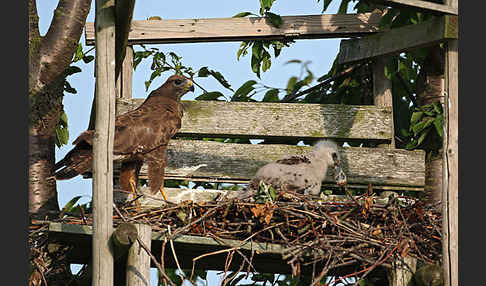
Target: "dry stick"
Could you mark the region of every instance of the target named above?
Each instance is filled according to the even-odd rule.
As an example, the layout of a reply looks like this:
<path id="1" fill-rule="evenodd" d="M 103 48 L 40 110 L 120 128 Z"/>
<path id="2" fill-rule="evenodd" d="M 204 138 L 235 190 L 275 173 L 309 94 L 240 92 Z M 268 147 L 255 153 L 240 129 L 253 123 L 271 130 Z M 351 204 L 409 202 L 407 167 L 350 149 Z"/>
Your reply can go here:
<path id="1" fill-rule="evenodd" d="M 146 252 L 151 258 L 151 259 L 154 263 L 160 272 L 169 283 L 170 284 L 174 286 L 176 286 L 176 285 L 165 273 L 162 269 L 160 264 L 157 262 L 156 258 L 152 255 L 151 251 L 140 238 L 137 234 L 137 240 L 139 244 Z M 113 206 L 115 210 L 125 223 L 127 220 L 119 210 L 115 204 L 113 202 Z"/>
<path id="2" fill-rule="evenodd" d="M 381 257 L 383 257 L 385 255 L 386 251 L 384 252 L 378 261 L 374 264 L 366 268 L 361 270 L 341 277 L 334 282 L 335 284 L 341 280 L 361 273 L 366 271 L 366 273 L 368 273 L 375 268 L 381 264 L 389 258 L 395 251 L 398 248 L 399 244 L 395 244 L 397 245 L 388 253 L 385 258 L 381 259 Z"/>
<path id="3" fill-rule="evenodd" d="M 227 273 L 231 264 L 233 258 L 234 252 L 235 251 L 231 251 L 227 254 L 225 262 L 224 275 L 220 283 L 220 286 L 223 286 L 223 282 L 225 281 Z"/>
<path id="4" fill-rule="evenodd" d="M 169 239 L 169 241 L 171 248 L 172 253 L 178 269 L 180 273 L 179 272 L 179 277 L 180 277 L 184 285 L 186 285 L 185 282 L 185 280 L 182 274 L 183 272 L 179 264 L 177 256 L 174 248 L 172 239 Z M 170 238 L 171 235 L 171 229 L 169 224 L 168 227 L 168 232 Z"/>
<path id="5" fill-rule="evenodd" d="M 254 271 L 256 271 L 251 262 L 253 257 L 253 251 L 252 254 L 250 261 L 240 250 L 236 249 L 235 250 L 236 252 L 241 255 L 244 260 L 249 264 L 248 268 L 252 267 Z M 218 241 L 219 239 L 219 242 L 224 244 L 224 242 L 218 237 L 211 233 L 209 233 L 209 237 L 210 236 L 214 239 Z"/>
<path id="6" fill-rule="evenodd" d="M 298 93 L 292 93 L 284 97 L 280 102 L 289 102 L 303 95 L 319 89 L 324 87 L 328 85 L 332 82 L 352 72 L 356 69 L 362 66 L 365 63 L 362 63 L 349 67 L 345 70 L 341 72 L 337 75 L 322 82 L 321 83 L 302 91 Z"/>

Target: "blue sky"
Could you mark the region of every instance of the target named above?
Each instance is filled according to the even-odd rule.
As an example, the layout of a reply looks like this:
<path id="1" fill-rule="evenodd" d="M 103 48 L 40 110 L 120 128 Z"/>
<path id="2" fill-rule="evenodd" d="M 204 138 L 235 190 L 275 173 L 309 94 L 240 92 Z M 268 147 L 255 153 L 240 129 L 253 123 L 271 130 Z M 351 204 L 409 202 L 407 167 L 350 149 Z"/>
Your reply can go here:
<path id="1" fill-rule="evenodd" d="M 339 39 L 323 39 L 321 40 L 299 40 L 288 48 L 284 48 L 280 56 L 276 59 L 272 59 L 272 65 L 269 70 L 261 75 L 260 81 L 250 69 L 250 55 L 243 57 L 238 61 L 235 55 L 241 42 L 152 45 L 164 52 L 174 52 L 182 57 L 182 63 L 186 66 L 191 66 L 195 70 L 205 66 L 222 73 L 235 90 L 248 80 L 253 79 L 270 86 L 285 87 L 288 79 L 292 76 L 298 76 L 300 72 L 300 66 L 293 64 L 285 65 L 284 63 L 293 59 L 299 59 L 303 61 L 310 61 L 309 67 L 317 78 L 326 73 L 330 68 L 339 48 Z M 240 12 L 249 11 L 258 14 L 259 6 L 259 0 L 232 1 L 222 0 L 187 0 L 171 1 L 149 0 L 137 0 L 135 6 L 133 20 L 144 20 L 151 16 L 159 16 L 164 19 L 213 18 L 230 17 Z M 77 94 L 65 94 L 63 102 L 68 119 L 70 136 L 68 145 L 56 149 L 56 160 L 62 158 L 72 147 L 71 143 L 88 126 L 90 111 L 94 93 L 94 61 L 88 64 L 76 63 L 83 71 L 68 78 L 70 85 L 77 90 Z M 60 207 L 64 206 L 69 200 L 78 195 L 82 195 L 81 204 L 91 200 L 92 181 L 79 176 L 70 180 L 57 182 L 58 197 Z M 272 12 L 282 15 L 301 15 L 320 14 L 322 9 L 322 1 L 312 0 L 293 1 L 289 0 L 277 0 L 272 8 Z M 165 74 L 153 82 L 148 92 L 145 91 L 144 83 L 149 77 L 151 72 L 149 62 L 142 62 L 134 73 L 133 80 L 133 97 L 145 98 L 150 91 L 160 86 L 170 74 Z M 42 36 L 46 33 L 58 2 L 53 0 L 38 0 L 37 5 L 39 17 L 39 25 Z M 212 91 L 219 91 L 229 96 L 228 90 L 211 78 L 197 80 L 206 89 Z M 326 13 L 336 13 L 338 5 L 341 1 L 334 0 Z M 184 96 L 183 99 L 189 100 L 201 94 L 202 90 L 196 87 L 195 93 Z M 94 22 L 94 0 L 87 21 Z M 210 284 L 217 283 L 218 279 L 212 272 L 209 276 Z M 85 47 L 84 33 L 81 39 L 85 51 L 91 47 Z M 156 285 L 153 274 L 151 285 Z"/>

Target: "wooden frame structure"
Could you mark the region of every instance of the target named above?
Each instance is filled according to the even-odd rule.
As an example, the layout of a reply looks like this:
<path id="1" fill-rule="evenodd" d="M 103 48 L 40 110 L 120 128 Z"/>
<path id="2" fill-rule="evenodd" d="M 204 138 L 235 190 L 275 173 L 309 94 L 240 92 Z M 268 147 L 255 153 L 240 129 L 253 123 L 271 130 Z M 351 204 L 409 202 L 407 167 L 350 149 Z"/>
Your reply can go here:
<path id="1" fill-rule="evenodd" d="M 336 139 L 359 140 L 359 133 L 353 134 L 352 128 L 365 128 L 372 132 L 365 137 L 380 143 L 382 148 L 373 150 L 369 158 L 363 156 L 368 150 L 343 149 L 345 156 L 350 158 L 348 168 L 352 183 L 363 183 L 363 177 L 369 177 L 375 185 L 379 179 L 378 173 L 363 175 L 359 169 L 359 157 L 367 164 L 380 158 L 394 158 L 395 168 L 405 169 L 405 161 L 415 157 L 416 162 L 423 161 L 423 152 L 404 152 L 394 149 L 390 83 L 382 75 L 382 57 L 420 46 L 443 42 L 447 44 L 446 87 L 446 102 L 444 131 L 444 220 L 443 237 L 445 285 L 458 285 L 457 270 L 457 174 L 457 100 L 458 94 L 457 75 L 457 17 L 451 15 L 457 15 L 457 0 L 449 0 L 443 5 L 413 0 L 399 0 L 383 1 L 387 4 L 406 6 L 412 9 L 423 9 L 450 15 L 441 16 L 438 21 L 380 33 L 377 27 L 379 15 L 373 14 L 297 16 L 283 17 L 284 23 L 280 29 L 271 27 L 262 17 L 245 18 L 150 21 L 130 21 L 133 14 L 134 1 L 130 1 L 96 0 L 96 30 L 92 22 L 86 25 L 86 44 L 96 44 L 96 105 L 103 107 L 96 110 L 96 131 L 99 136 L 94 145 L 95 156 L 93 182 L 94 227 L 73 226 L 51 223 L 49 232 L 60 239 L 75 240 L 80 244 L 93 249 L 93 285 L 113 285 L 113 271 L 108 269 L 113 264 L 112 253 L 108 241 L 112 233 L 112 179 L 113 173 L 112 158 L 113 122 L 115 114 L 115 86 L 118 99 L 118 113 L 135 107 L 140 101 L 131 99 L 131 50 L 127 45 L 143 43 L 170 43 L 220 41 L 238 41 L 252 39 L 298 39 L 344 37 L 362 37 L 358 39 L 342 41 L 340 62 L 349 62 L 373 58 L 375 62 L 375 81 L 375 106 L 371 108 L 326 106 L 309 106 L 308 115 L 303 114 L 304 121 L 312 120 L 322 125 L 329 120 L 314 117 L 327 107 L 326 114 L 336 108 L 341 108 L 338 114 L 352 114 L 352 116 L 341 116 L 337 122 L 347 127 L 344 135 L 339 129 L 325 128 L 318 132 L 308 132 L 299 136 L 310 138 L 332 137 Z M 190 178 L 212 181 L 244 182 L 259 164 L 236 175 L 225 175 L 216 167 L 196 170 L 190 174 Z M 381 182 L 384 187 L 418 189 L 424 184 L 422 166 L 410 171 L 420 178 L 413 184 L 406 184 L 396 176 L 397 171 L 390 166 L 392 173 L 385 175 L 392 180 Z M 180 159 L 182 153 L 190 154 L 195 149 L 204 150 L 204 142 L 174 140 L 169 150 L 169 162 L 173 161 L 170 156 Z M 182 135 L 214 135 L 214 123 L 211 132 L 207 131 L 196 121 L 183 122 Z M 189 244 L 217 249 L 217 245 L 204 238 L 180 237 L 180 245 Z M 267 259 L 276 259 L 275 254 L 279 253 L 278 245 L 258 244 Z M 168 178 L 186 178 L 188 174 L 183 172 L 183 166 L 169 165 Z M 212 102 L 188 103 L 188 112 L 198 113 L 202 106 L 222 109 Z M 233 132 L 222 127 L 216 135 L 237 136 L 250 136 L 255 129 Z M 273 130 L 264 136 L 275 138 L 286 137 L 285 132 L 262 126 L 262 130 Z M 157 247 L 157 234 L 143 231 L 153 249 Z M 87 262 L 86 253 L 72 253 L 72 262 Z M 261 148 L 259 165 L 275 159 Z M 412 40 L 397 41 L 395 33 L 410 33 Z M 406 285 L 407 274 L 396 279 L 393 285 Z M 225 109 L 240 111 L 239 104 L 225 104 Z M 290 150 L 272 148 L 274 157 Z M 370 122 L 380 122 L 374 130 L 365 125 Z M 381 48 L 370 52 L 368 48 L 379 43 Z M 240 162 L 255 162 L 253 158 L 239 158 Z M 271 105 L 261 105 L 267 114 L 271 109 Z M 146 267 L 147 258 L 140 260 L 141 265 L 135 267 Z M 396 163 L 402 152 L 407 159 Z M 240 25 L 243 29 L 231 29 L 235 25 Z M 115 10 L 117 15 L 126 15 L 129 17 L 115 17 Z M 252 135 L 262 136 L 261 130 Z M 306 148 L 290 147 L 295 151 Z M 211 33 L 204 32 L 211 25 Z M 142 285 L 140 281 L 129 285 Z M 206 122 L 210 119 L 211 115 L 205 117 Z M 357 170 L 355 176 L 353 180 L 353 170 Z M 358 113 L 362 120 L 356 120 Z M 143 281 L 149 279 L 141 275 Z M 238 152 L 248 154 L 252 152 Z"/>

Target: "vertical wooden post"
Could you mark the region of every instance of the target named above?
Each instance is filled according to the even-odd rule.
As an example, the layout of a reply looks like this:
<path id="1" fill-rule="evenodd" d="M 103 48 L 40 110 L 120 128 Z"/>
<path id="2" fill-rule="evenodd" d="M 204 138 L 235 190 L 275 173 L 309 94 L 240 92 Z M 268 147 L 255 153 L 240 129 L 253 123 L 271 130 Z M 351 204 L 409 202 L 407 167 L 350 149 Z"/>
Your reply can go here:
<path id="1" fill-rule="evenodd" d="M 445 87 L 446 91 L 444 101 L 444 122 L 443 126 L 444 130 L 443 153 L 443 169 L 442 222 L 442 238 L 443 254 L 444 286 L 457 286 L 458 285 L 458 180 L 458 81 L 458 40 L 449 40 L 447 43 L 445 73 Z M 458 0 L 444 0 L 445 4 L 452 8 L 458 9 Z"/>
<path id="2" fill-rule="evenodd" d="M 447 44 L 446 61 L 446 90 L 444 104 L 444 136 L 443 169 L 443 184 L 442 213 L 443 217 L 442 234 L 444 278 L 444 286 L 457 286 L 458 285 L 458 182 L 458 52 L 458 40 L 449 40 Z"/>
<path id="3" fill-rule="evenodd" d="M 391 130 L 392 136 L 390 144 L 379 144 L 377 148 L 395 148 L 393 112 L 392 81 L 385 76 L 384 71 L 386 57 L 380 57 L 373 61 L 373 85 L 374 103 L 376 106 L 387 107 L 391 107 L 392 111 L 392 115 Z M 417 260 L 408 256 L 401 261 L 399 260 L 393 262 L 393 269 L 388 271 L 388 275 L 389 285 L 394 286 L 407 286 L 412 276 L 416 269 Z"/>
<path id="4" fill-rule="evenodd" d="M 92 248 L 93 270 L 93 286 L 113 286 L 113 252 L 110 240 L 113 230 L 112 214 L 113 196 L 113 148 L 115 109 L 115 18 L 114 10 L 116 0 L 96 0 L 95 29 L 96 36 L 95 40 L 96 50 L 96 106 L 95 133 L 93 145 L 93 244 Z"/>
<path id="5" fill-rule="evenodd" d="M 138 241 L 135 241 L 131 246 L 128 252 L 128 257 L 127 261 L 126 276 L 127 286 L 145 286 L 150 285 L 150 257 L 140 245 Z M 151 245 L 151 239 L 152 233 L 150 225 L 140 224 L 134 224 L 138 231 L 138 236 L 141 241 L 150 249 Z"/>
<path id="6" fill-rule="evenodd" d="M 116 83 L 117 87 L 117 98 L 132 98 L 132 87 L 133 65 L 133 50 L 132 46 L 126 46 L 126 52 L 122 66 L 120 74 L 117 79 Z"/>
<path id="7" fill-rule="evenodd" d="M 374 105 L 382 107 L 392 107 L 392 115 L 391 130 L 392 136 L 390 144 L 381 144 L 377 146 L 387 148 L 395 148 L 394 130 L 393 111 L 392 88 L 392 82 L 386 77 L 384 73 L 385 61 L 385 57 L 380 57 L 375 59 L 373 63 L 373 85 Z"/>

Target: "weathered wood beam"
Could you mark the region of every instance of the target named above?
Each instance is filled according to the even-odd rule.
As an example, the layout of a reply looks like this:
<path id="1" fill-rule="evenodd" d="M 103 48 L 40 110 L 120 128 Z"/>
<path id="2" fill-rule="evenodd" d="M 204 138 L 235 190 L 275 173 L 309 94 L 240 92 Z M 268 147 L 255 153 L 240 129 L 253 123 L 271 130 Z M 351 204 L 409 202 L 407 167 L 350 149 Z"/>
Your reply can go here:
<path id="1" fill-rule="evenodd" d="M 113 198 L 113 148 L 115 112 L 115 0 L 96 0 L 96 66 L 96 105 L 95 134 L 93 142 L 93 223 L 94 227 L 92 252 L 93 262 L 93 286 L 108 286 L 113 285 L 114 263 L 112 246 L 110 240 L 113 230 L 112 210 Z"/>
<path id="2" fill-rule="evenodd" d="M 116 33 L 115 37 L 116 41 L 115 46 L 115 55 L 116 59 L 115 70 L 116 77 L 118 77 L 122 68 L 122 64 L 124 60 L 127 46 L 128 42 L 128 35 L 130 30 L 130 26 L 132 21 L 135 2 L 135 0 L 117 0 L 115 5 L 116 21 Z"/>
<path id="3" fill-rule="evenodd" d="M 282 16 L 282 24 L 280 28 L 273 27 L 265 17 L 230 18 L 188 19 L 166 20 L 144 20 L 132 21 L 131 28 L 128 38 L 128 44 L 156 44 L 179 43 L 210 42 L 221 42 L 264 39 L 297 39 L 334 38 L 359 36 L 378 32 L 378 24 L 382 15 L 378 13 L 360 13 L 362 14 L 327 15 Z M 94 26 L 92 22 L 88 22 L 85 27 L 86 45 L 93 45 L 94 37 Z"/>
<path id="4" fill-rule="evenodd" d="M 171 140 L 167 150 L 168 162 L 165 172 L 166 179 L 173 179 L 216 182 L 223 182 L 246 183 L 256 172 L 263 165 L 290 154 L 303 154 L 310 151 L 311 147 L 276 144 L 245 144 L 225 143 L 190 140 Z M 423 187 L 425 182 L 424 175 L 425 165 L 424 167 L 425 154 L 422 150 L 410 151 L 398 149 L 389 149 L 350 147 L 340 149 L 342 153 L 344 169 L 349 184 L 399 186 Z M 147 168 L 144 164 L 140 173 L 141 178 L 147 178 Z M 331 173 L 328 174 L 324 182 L 329 183 L 333 182 Z M 117 166 L 115 174 L 119 173 Z"/>
<path id="5" fill-rule="evenodd" d="M 459 285 L 458 278 L 458 194 L 458 100 L 459 93 L 458 86 L 458 40 L 451 40 L 447 42 L 446 61 L 446 91 L 444 101 L 444 131 L 443 173 L 442 218 L 442 238 L 443 254 L 444 282 L 444 286 L 455 286 Z M 457 1 L 453 1 L 457 5 Z"/>
<path id="6" fill-rule="evenodd" d="M 458 15 L 458 11 L 457 7 L 455 8 L 451 7 L 447 5 L 435 3 L 419 0 L 369 0 L 372 2 L 398 8 L 405 8 L 414 9 L 418 11 L 430 12 L 435 13 L 442 13 L 454 15 Z"/>
<path id="7" fill-rule="evenodd" d="M 358 39 L 342 40 L 340 46 L 338 61 L 341 64 L 365 60 L 381 56 L 396 54 L 409 50 L 420 47 L 428 46 L 443 42 L 449 39 L 458 39 L 458 20 L 457 16 L 447 16 L 436 17 L 435 19 L 418 24 L 405 26 L 374 35 L 372 35 Z"/>
<path id="8" fill-rule="evenodd" d="M 352 140 L 369 140 L 390 141 L 392 136 L 391 128 L 392 120 L 390 107 L 384 107 L 330 104 L 325 105 L 317 104 L 279 103 L 261 103 L 210 101 L 182 101 L 184 112 L 182 120 L 182 127 L 177 136 L 213 137 L 220 137 L 279 138 L 297 137 L 302 139 L 307 138 L 328 138 Z M 144 99 L 117 99 L 117 114 L 122 114 L 134 109 L 140 105 Z"/>
<path id="9" fill-rule="evenodd" d="M 216 240 L 212 238 L 206 237 L 186 235 L 181 235 L 173 239 L 174 248 L 182 269 L 191 269 L 193 265 L 193 259 L 201 255 L 228 248 L 237 247 L 246 255 L 250 256 L 252 249 L 256 251 L 253 256 L 252 264 L 258 272 L 273 273 L 291 273 L 291 268 L 282 258 L 282 253 L 286 250 L 281 244 L 267 243 L 262 243 L 249 241 L 243 244 L 239 240 L 221 239 Z M 79 246 L 71 251 L 68 255 L 67 259 L 72 263 L 87 263 L 90 259 L 89 254 L 84 250 L 91 248 L 90 242 L 90 238 L 93 232 L 91 226 L 85 225 L 80 225 L 56 223 L 49 223 L 49 236 L 59 241 L 74 243 Z M 224 270 L 226 253 L 216 255 L 210 255 L 196 261 L 195 265 L 195 269 L 215 270 Z M 163 237 L 158 232 L 152 232 L 151 250 L 155 257 L 159 259 L 161 251 Z M 350 266 L 331 270 L 328 275 L 343 275 L 354 270 L 355 264 Z M 235 256 L 229 270 L 237 270 L 243 261 L 240 256 Z M 167 255 L 164 262 L 165 267 L 172 268 L 177 267 L 171 255 Z M 301 269 L 302 274 L 308 274 L 312 273 L 312 266 L 306 266 Z M 169 244 L 167 245 L 166 253 L 171 252 Z"/>
<path id="10" fill-rule="evenodd" d="M 391 117 L 392 119 L 390 123 L 391 127 L 391 140 L 390 144 L 380 144 L 379 147 L 390 148 L 395 148 L 394 128 L 393 113 L 392 81 L 386 77 L 384 72 L 385 66 L 385 57 L 378 57 L 373 63 L 373 92 L 374 102 L 375 106 L 380 107 L 386 107 L 390 108 L 391 112 Z"/>
<path id="11" fill-rule="evenodd" d="M 150 266 L 151 262 L 149 254 L 143 249 L 138 240 L 136 240 L 131 246 L 128 251 L 128 255 L 126 269 L 126 285 L 131 286 L 142 286 L 150 284 Z M 150 250 L 152 238 L 152 230 L 150 225 L 142 224 L 135 224 L 135 228 L 137 229 L 139 238 Z"/>

